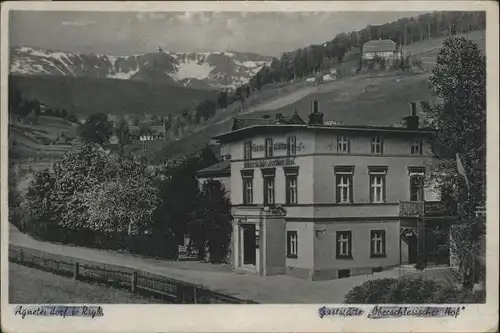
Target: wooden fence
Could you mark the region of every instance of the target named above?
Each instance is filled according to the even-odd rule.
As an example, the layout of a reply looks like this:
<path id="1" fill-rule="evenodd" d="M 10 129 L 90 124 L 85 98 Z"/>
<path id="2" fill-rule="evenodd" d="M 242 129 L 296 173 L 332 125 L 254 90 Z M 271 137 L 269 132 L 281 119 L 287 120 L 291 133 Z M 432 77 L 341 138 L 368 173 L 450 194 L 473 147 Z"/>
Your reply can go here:
<path id="1" fill-rule="evenodd" d="M 116 287 L 129 289 L 131 292 L 158 297 L 169 303 L 192 304 L 256 304 L 257 302 L 240 299 L 212 291 L 205 287 L 174 279 L 144 271 L 132 269 L 127 267 L 107 264 L 60 255 L 53 254 L 32 249 L 9 245 L 9 261 L 47 271 L 64 276 L 72 277 L 76 280 L 104 283 Z"/>

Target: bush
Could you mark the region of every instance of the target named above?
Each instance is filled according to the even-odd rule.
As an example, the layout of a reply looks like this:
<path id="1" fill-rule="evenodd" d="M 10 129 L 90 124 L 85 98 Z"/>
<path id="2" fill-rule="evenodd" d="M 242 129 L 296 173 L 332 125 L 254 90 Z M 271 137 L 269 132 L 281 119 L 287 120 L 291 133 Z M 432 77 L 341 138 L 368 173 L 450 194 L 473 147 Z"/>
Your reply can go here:
<path id="1" fill-rule="evenodd" d="M 345 297 L 345 303 L 354 304 L 408 304 L 431 303 L 452 303 L 457 302 L 458 292 L 455 287 L 438 281 L 406 278 L 399 279 L 389 278 L 368 281 L 351 289 Z"/>

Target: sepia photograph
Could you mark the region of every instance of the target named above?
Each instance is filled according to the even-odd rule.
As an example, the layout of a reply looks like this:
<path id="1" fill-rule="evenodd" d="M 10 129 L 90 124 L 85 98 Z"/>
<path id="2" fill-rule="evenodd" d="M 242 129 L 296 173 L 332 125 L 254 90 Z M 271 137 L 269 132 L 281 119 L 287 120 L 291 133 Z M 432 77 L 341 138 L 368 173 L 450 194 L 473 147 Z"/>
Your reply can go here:
<path id="1" fill-rule="evenodd" d="M 443 305 L 441 317 L 457 317 L 469 305 L 483 306 L 490 300 L 498 319 L 498 286 L 488 290 L 487 284 L 498 284 L 498 252 L 487 254 L 487 249 L 498 249 L 498 229 L 488 238 L 487 218 L 499 221 L 487 208 L 487 184 L 497 189 L 498 160 L 491 166 L 487 137 L 498 158 L 498 134 L 495 123 L 487 124 L 487 78 L 494 73 L 487 71 L 487 24 L 487 9 L 427 10 L 422 6 L 400 10 L 323 10 L 267 10 L 263 3 L 254 11 L 233 2 L 233 10 L 168 10 L 167 5 L 153 10 L 99 10 L 97 6 L 75 9 L 2 8 L 2 76 L 2 307 L 7 304 L 27 323 L 31 316 L 70 316 L 66 307 L 87 304 L 77 316 L 92 316 L 92 327 L 99 328 L 96 317 L 106 316 L 106 305 L 180 305 L 246 305 L 255 310 L 264 305 L 315 305 L 318 320 L 326 316 L 353 316 L 367 305 Z"/>

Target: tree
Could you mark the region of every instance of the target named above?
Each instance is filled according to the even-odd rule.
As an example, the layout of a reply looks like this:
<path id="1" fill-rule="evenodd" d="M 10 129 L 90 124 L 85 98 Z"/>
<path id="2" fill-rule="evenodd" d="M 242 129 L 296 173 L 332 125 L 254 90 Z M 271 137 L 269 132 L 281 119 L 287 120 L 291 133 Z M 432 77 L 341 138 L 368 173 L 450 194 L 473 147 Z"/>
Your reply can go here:
<path id="1" fill-rule="evenodd" d="M 215 180 L 208 180 L 204 184 L 197 198 L 196 203 L 195 217 L 189 225 L 189 231 L 198 252 L 199 259 L 204 259 L 205 249 L 209 249 L 210 261 L 214 263 L 219 263 L 224 261 L 228 253 L 231 237 L 231 207 L 224 188 L 220 182 Z"/>
<path id="2" fill-rule="evenodd" d="M 475 269 L 477 260 L 482 256 L 480 240 L 485 231 L 485 217 L 476 217 L 474 213 L 476 206 L 485 204 L 486 169 L 486 59 L 477 45 L 463 37 L 453 36 L 445 40 L 437 56 L 437 63 L 432 71 L 433 75 L 430 79 L 433 93 L 439 100 L 437 104 L 421 103 L 429 124 L 434 127 L 435 131 L 430 142 L 432 152 L 436 160 L 431 171 L 430 177 L 447 196 L 445 202 L 450 212 L 455 213 L 457 217 L 451 228 L 452 241 L 450 247 L 458 260 L 460 276 L 465 287 L 471 287 L 475 279 Z M 468 182 L 457 172 L 457 153 L 464 167 Z"/>
<path id="3" fill-rule="evenodd" d="M 157 194 L 157 190 L 150 179 L 143 174 L 138 177 L 130 177 L 122 175 L 115 179 L 104 182 L 84 193 L 85 205 L 88 210 L 88 223 L 92 226 L 92 230 L 107 233 L 124 233 L 129 236 L 134 235 L 140 235 L 150 231 L 152 222 L 153 213 L 159 203 Z"/>
<path id="4" fill-rule="evenodd" d="M 28 224 L 24 226 L 33 232 L 42 236 L 49 236 L 51 232 L 58 223 L 58 199 L 54 192 L 56 179 L 47 169 L 36 173 L 35 173 L 26 193 L 25 202 L 20 204 L 25 206 L 26 209 L 22 210 L 28 213 L 28 215 L 23 223 Z"/>
<path id="5" fill-rule="evenodd" d="M 102 113 L 98 113 L 90 115 L 83 125 L 80 128 L 80 136 L 83 142 L 90 143 L 103 144 L 109 141 L 109 137 L 111 136 L 112 132 L 112 124 L 108 120 L 107 115 Z"/>

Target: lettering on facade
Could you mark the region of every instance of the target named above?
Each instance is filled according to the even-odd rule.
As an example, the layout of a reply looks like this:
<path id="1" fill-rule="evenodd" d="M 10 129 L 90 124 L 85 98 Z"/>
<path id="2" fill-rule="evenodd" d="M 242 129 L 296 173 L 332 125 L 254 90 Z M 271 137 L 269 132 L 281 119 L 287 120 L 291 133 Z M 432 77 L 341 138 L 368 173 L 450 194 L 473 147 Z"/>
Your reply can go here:
<path id="1" fill-rule="evenodd" d="M 288 144 L 285 142 L 277 142 L 273 144 L 273 150 L 276 151 L 286 151 L 288 148 Z M 265 151 L 265 145 L 263 144 L 253 144 L 252 147 L 252 151 L 255 152 L 261 152 Z M 303 150 L 305 147 L 303 143 L 299 142 L 296 146 L 296 150 L 299 151 Z"/>
<path id="2" fill-rule="evenodd" d="M 295 159 L 293 158 L 281 158 L 279 159 L 262 160 L 250 161 L 245 161 L 244 164 L 244 168 L 254 168 L 263 167 L 278 166 L 282 166 L 295 165 Z"/>

